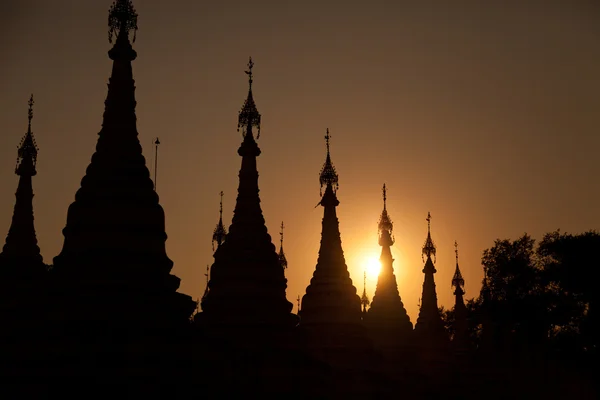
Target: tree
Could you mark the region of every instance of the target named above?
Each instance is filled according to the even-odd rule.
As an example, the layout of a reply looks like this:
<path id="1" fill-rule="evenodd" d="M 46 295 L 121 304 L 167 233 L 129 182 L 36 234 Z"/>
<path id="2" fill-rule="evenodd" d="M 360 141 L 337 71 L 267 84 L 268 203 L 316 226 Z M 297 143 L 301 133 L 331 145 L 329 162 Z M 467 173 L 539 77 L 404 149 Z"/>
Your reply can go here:
<path id="1" fill-rule="evenodd" d="M 543 269 L 552 324 L 549 334 L 555 349 L 563 353 L 572 353 L 576 352 L 596 357 L 598 350 L 600 332 L 599 328 L 598 303 L 599 296 L 596 287 L 599 278 L 600 260 L 597 251 L 600 247 L 600 234 L 595 231 L 590 231 L 577 235 L 561 233 L 558 230 L 545 235 L 537 250 L 537 254 Z"/>

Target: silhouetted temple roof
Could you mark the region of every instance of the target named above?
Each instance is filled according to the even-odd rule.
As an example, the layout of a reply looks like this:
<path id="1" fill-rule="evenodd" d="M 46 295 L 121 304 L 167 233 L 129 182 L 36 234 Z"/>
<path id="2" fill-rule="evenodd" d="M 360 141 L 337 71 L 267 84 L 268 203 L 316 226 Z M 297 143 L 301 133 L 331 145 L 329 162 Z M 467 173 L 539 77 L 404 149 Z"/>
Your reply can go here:
<path id="1" fill-rule="evenodd" d="M 28 103 L 28 128 L 19 145 L 17 161 L 15 172 L 19 177 L 18 187 L 15 195 L 16 199 L 11 223 L 0 258 L 0 271 L 12 275 L 31 276 L 38 276 L 47 271 L 39 248 L 34 225 L 32 177 L 36 175 L 36 166 L 38 150 L 31 127 L 31 122 L 33 118 L 33 94 Z"/>
<path id="2" fill-rule="evenodd" d="M 393 266 L 394 260 L 391 251 L 391 247 L 394 243 L 393 233 L 393 224 L 387 210 L 387 188 L 384 183 L 382 190 L 383 200 L 383 209 L 378 224 L 379 244 L 382 248 L 380 259 L 381 267 L 374 296 L 366 320 L 371 335 L 376 345 L 387 348 L 394 348 L 403 347 L 409 344 L 413 328 L 412 324 L 401 299 Z"/>
<path id="3" fill-rule="evenodd" d="M 253 69 L 254 64 L 250 58 L 247 73 L 249 80 L 249 88 L 248 95 L 238 119 L 238 129 L 242 129 L 243 141 L 237 152 L 243 158 L 239 176 L 238 194 L 232 222 L 225 241 L 216 249 L 209 284 L 209 290 L 202 302 L 203 312 L 197 315 L 197 321 L 210 326 L 224 325 L 247 326 L 254 324 L 262 325 L 293 326 L 297 323 L 297 318 L 290 312 L 293 306 L 286 298 L 287 281 L 277 253 L 267 229 L 260 205 L 258 182 L 257 159 L 261 152 L 253 135 L 253 128 L 260 128 L 260 116 L 252 95 Z"/>

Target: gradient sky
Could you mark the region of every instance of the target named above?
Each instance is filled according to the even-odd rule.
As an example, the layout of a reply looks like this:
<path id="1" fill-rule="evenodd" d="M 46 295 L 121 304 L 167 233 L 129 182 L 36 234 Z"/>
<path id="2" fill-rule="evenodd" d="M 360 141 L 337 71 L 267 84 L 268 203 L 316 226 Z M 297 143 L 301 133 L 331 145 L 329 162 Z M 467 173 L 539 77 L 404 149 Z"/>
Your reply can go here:
<path id="1" fill-rule="evenodd" d="M 205 265 L 212 263 L 211 235 L 218 219 L 219 191 L 224 190 L 224 219 L 229 227 L 235 202 L 241 158 L 236 153 L 242 137 L 236 130 L 237 116 L 247 93 L 247 77 L 243 72 L 250 54 L 255 62 L 254 96 L 262 118 L 259 167 L 262 208 L 274 243 L 279 244 L 279 222 L 286 222 L 284 247 L 288 258 L 288 300 L 304 294 L 316 264 L 321 225 L 318 174 L 325 158 L 324 129 L 331 129 L 332 159 L 340 176 L 338 215 L 347 264 L 358 292 L 362 292 L 362 274 L 366 261 L 378 257 L 377 222 L 382 208 L 381 185 L 388 184 L 388 210 L 395 224 L 396 243 L 392 250 L 401 295 L 414 324 L 423 281 L 421 251 L 427 231 L 426 214 L 432 212 L 432 236 L 438 248 L 436 283 L 440 305 L 453 306 L 450 283 L 454 268 L 454 239 L 459 243 L 460 263 L 466 282 L 467 299 L 478 295 L 482 277 L 481 254 L 497 238 L 515 238 L 527 231 L 537 239 L 553 229 L 576 233 L 600 227 L 600 164 L 600 7 L 596 1 L 404 1 L 217 1 L 211 2 L 135 0 L 139 15 L 134 68 L 139 136 L 150 169 L 153 164 L 153 138 L 160 137 L 158 191 L 166 216 L 168 254 L 175 263 L 173 272 L 182 279 L 180 291 L 199 298 L 205 288 Z M 34 178 L 36 230 L 45 261 L 51 263 L 62 247 L 67 211 L 92 156 L 100 129 L 111 63 L 107 55 L 107 13 L 112 1 L 22 0 L 0 3 L 0 44 L 3 54 L 0 70 L 0 232 L 8 232 L 18 177 L 13 173 L 17 146 L 27 127 L 27 101 L 32 91 L 35 98 L 33 129 L 39 146 L 38 175 Z M 376 279 L 370 275 L 366 288 L 372 297 Z"/>

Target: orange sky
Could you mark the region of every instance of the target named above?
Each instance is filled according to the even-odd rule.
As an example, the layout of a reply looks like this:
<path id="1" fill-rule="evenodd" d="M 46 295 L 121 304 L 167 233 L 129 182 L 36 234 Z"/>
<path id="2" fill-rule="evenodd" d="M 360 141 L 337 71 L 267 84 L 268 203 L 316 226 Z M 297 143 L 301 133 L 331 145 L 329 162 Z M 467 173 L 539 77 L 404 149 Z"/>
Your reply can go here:
<path id="1" fill-rule="evenodd" d="M 597 152 L 600 147 L 600 9 L 594 1 L 525 1 L 495 6 L 474 1 L 408 1 L 333 2 L 241 1 L 204 2 L 135 0 L 140 19 L 134 67 L 137 90 L 138 129 L 149 167 L 153 161 L 152 138 L 160 136 L 158 191 L 167 216 L 168 253 L 175 263 L 174 273 L 182 279 L 181 291 L 198 298 L 204 292 L 204 267 L 212 262 L 211 235 L 218 218 L 219 191 L 224 190 L 224 217 L 228 227 L 236 195 L 241 133 L 236 132 L 237 114 L 248 90 L 244 68 L 250 54 L 255 60 L 254 98 L 262 115 L 259 166 L 262 207 L 272 238 L 278 246 L 280 221 L 285 221 L 285 248 L 288 260 L 288 299 L 304 294 L 316 263 L 321 221 L 318 174 L 325 157 L 324 132 L 331 128 L 332 158 L 340 176 L 338 215 L 347 264 L 360 294 L 365 258 L 379 256 L 376 232 L 381 206 L 381 184 L 388 184 L 388 210 L 395 224 L 396 244 L 393 249 L 400 292 L 414 324 L 422 282 L 421 247 L 426 237 L 426 212 L 432 212 L 432 236 L 439 250 L 436 279 L 440 304 L 452 306 L 450 282 L 454 269 L 454 240 L 458 241 L 468 299 L 477 295 L 482 275 L 480 255 L 497 238 L 515 238 L 526 231 L 536 237 L 556 228 L 575 233 L 599 227 L 600 219 Z M 16 147 L 27 127 L 27 101 L 32 91 L 36 101 L 33 128 L 39 145 L 38 174 L 34 179 L 36 224 L 40 246 L 47 263 L 60 251 L 67 210 L 92 155 L 100 128 L 109 69 L 106 18 L 111 1 L 34 0 L 2 4 L 0 44 L 5 51 L 0 68 L 0 187 L 0 232 L 8 232 L 17 180 L 14 170 Z M 375 285 L 371 278 L 366 287 L 371 296 Z"/>

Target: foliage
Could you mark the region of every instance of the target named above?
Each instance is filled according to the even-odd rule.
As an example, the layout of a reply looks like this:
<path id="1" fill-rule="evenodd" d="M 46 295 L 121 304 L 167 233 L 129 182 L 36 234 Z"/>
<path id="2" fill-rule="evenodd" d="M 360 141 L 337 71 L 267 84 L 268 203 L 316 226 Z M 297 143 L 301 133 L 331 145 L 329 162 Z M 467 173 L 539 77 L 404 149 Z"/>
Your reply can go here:
<path id="1" fill-rule="evenodd" d="M 557 355 L 589 360 L 596 357 L 600 336 L 598 310 L 598 292 L 594 288 L 598 281 L 600 262 L 595 251 L 600 248 L 600 235 L 596 230 L 574 235 L 555 231 L 545 235 L 536 247 L 535 239 L 526 234 L 515 240 L 496 240 L 493 246 L 483 252 L 482 259 L 484 277 L 479 298 L 467 301 L 468 327 L 472 343 L 482 346 L 489 346 L 500 351 L 510 350 L 522 353 L 529 353 L 538 351 L 551 352 Z M 440 314 L 451 337 L 454 331 L 454 311 L 441 308 Z"/>

